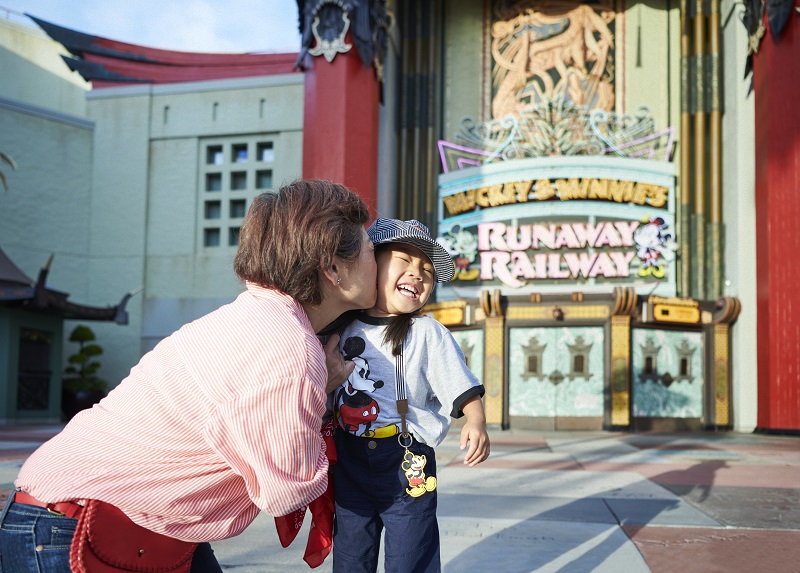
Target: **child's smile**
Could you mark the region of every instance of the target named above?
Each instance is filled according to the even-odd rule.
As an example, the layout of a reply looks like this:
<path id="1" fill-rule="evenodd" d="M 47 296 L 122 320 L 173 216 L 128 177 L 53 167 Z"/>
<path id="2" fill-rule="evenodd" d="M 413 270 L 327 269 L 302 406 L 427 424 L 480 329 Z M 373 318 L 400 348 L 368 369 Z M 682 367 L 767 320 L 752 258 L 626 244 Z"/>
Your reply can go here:
<path id="1" fill-rule="evenodd" d="M 416 312 L 426 303 L 433 289 L 434 277 L 434 266 L 422 251 L 410 245 L 402 243 L 388 243 L 378 247 L 376 259 L 378 266 L 378 295 L 376 305 L 367 312 L 373 316 L 391 316 Z"/>
<path id="2" fill-rule="evenodd" d="M 419 290 L 414 285 L 410 284 L 398 284 L 398 290 L 405 296 L 415 299 L 419 297 Z"/>

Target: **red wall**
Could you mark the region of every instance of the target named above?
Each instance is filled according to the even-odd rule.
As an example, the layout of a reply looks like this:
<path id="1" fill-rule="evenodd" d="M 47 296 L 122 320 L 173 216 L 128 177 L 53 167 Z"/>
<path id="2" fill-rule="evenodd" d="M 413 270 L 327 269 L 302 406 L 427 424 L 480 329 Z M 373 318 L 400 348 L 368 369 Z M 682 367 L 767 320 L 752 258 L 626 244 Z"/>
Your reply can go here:
<path id="1" fill-rule="evenodd" d="M 793 14 L 778 41 L 768 32 L 754 61 L 755 130 L 756 136 L 756 188 L 758 333 L 758 427 L 764 430 L 800 430 L 800 20 Z"/>
<path id="2" fill-rule="evenodd" d="M 305 58 L 310 65 L 305 74 L 303 146 L 303 177 L 328 179 L 345 185 L 360 195 L 369 206 L 374 217 L 377 207 L 377 172 L 379 116 L 379 87 L 373 67 L 363 66 L 354 46 L 349 52 L 337 55 L 330 64 L 322 56 Z"/>

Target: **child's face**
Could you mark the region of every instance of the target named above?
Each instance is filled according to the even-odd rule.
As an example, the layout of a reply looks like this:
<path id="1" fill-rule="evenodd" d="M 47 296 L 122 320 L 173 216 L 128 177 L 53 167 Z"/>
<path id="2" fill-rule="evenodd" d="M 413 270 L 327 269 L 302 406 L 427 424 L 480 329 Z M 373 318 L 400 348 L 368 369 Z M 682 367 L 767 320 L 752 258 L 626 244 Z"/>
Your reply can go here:
<path id="1" fill-rule="evenodd" d="M 373 316 L 393 316 L 417 311 L 426 303 L 433 289 L 434 279 L 434 266 L 424 253 L 415 247 L 401 243 L 392 243 L 380 249 L 376 257 L 378 272 L 378 293 L 376 305 L 367 313 Z"/>

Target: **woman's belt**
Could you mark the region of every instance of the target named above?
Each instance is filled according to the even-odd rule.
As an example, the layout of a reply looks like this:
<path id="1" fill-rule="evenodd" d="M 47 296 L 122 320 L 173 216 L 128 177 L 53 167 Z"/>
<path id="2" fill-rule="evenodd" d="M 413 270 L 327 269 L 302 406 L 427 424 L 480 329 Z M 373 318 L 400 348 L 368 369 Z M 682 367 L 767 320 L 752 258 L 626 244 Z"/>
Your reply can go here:
<path id="1" fill-rule="evenodd" d="M 72 501 L 68 501 L 53 503 L 46 503 L 35 498 L 26 492 L 22 491 L 17 491 L 14 498 L 14 502 L 17 503 L 39 507 L 46 509 L 52 513 L 63 515 L 70 518 L 78 518 L 83 509 L 81 505 Z"/>

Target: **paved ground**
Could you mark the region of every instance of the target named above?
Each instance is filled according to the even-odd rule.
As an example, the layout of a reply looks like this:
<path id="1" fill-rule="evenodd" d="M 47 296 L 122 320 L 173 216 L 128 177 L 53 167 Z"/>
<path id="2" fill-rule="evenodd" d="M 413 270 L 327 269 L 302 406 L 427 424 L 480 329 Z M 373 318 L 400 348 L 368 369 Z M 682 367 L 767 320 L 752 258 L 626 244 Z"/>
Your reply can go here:
<path id="1" fill-rule="evenodd" d="M 445 573 L 475 572 L 518 573 L 534 571 L 635 573 L 644 572 L 800 572 L 800 438 L 729 433 L 659 435 L 598 432 L 491 432 L 493 455 L 476 469 L 461 465 L 456 433 L 451 435 L 437 450 L 443 569 Z M 288 550 L 279 546 L 271 518 L 261 517 L 242 535 L 213 545 L 224 570 L 234 573 L 261 573 L 309 570 L 302 560 L 305 529 Z M 25 456 L 59 428 L 0 428 L 0 497 L 5 497 Z M 330 559 L 316 571 L 330 572 Z"/>

